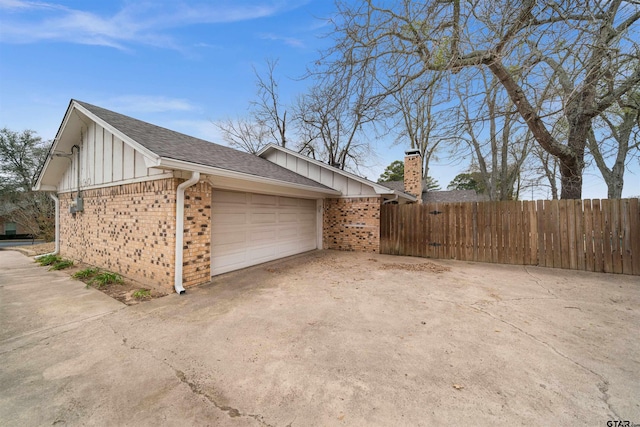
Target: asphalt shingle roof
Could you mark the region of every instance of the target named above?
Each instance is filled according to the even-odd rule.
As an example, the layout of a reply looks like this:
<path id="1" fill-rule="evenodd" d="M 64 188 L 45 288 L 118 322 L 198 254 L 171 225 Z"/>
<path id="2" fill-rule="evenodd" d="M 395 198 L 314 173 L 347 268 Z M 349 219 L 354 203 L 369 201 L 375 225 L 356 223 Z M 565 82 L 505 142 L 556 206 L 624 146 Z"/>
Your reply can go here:
<path id="1" fill-rule="evenodd" d="M 425 190 L 426 182 L 423 180 L 423 188 L 422 199 L 424 203 L 431 203 L 438 202 L 436 203 L 459 202 L 473 202 L 486 201 L 487 199 L 484 195 L 478 194 L 473 190 L 454 190 L 432 191 Z M 404 192 L 404 181 L 388 181 L 379 183 L 379 184 L 391 189 Z"/>
<path id="2" fill-rule="evenodd" d="M 290 183 L 325 189 L 330 188 L 260 157 L 228 147 L 190 136 L 155 125 L 81 101 L 73 100 L 80 105 L 149 150 L 161 157 L 248 174 Z"/>
<path id="3" fill-rule="evenodd" d="M 478 194 L 473 190 L 446 190 L 442 191 L 427 191 L 423 193 L 423 203 L 431 203 L 438 202 L 436 203 L 459 202 L 479 202 L 488 200 L 484 195 Z"/>
<path id="4" fill-rule="evenodd" d="M 404 182 L 402 181 L 387 181 L 377 183 L 383 186 L 392 190 L 404 192 Z"/>

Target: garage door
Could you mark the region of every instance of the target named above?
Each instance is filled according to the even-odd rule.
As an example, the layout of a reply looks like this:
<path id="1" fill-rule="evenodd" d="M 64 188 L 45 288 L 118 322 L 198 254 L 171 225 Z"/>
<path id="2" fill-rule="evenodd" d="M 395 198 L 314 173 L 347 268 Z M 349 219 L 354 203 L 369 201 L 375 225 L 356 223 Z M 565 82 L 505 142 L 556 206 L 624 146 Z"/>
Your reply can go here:
<path id="1" fill-rule="evenodd" d="M 215 275 L 311 250 L 316 249 L 317 245 L 316 201 L 311 199 L 301 199 L 278 196 L 215 190 L 214 188 L 212 199 L 212 233 L 211 256 L 211 274 Z"/>

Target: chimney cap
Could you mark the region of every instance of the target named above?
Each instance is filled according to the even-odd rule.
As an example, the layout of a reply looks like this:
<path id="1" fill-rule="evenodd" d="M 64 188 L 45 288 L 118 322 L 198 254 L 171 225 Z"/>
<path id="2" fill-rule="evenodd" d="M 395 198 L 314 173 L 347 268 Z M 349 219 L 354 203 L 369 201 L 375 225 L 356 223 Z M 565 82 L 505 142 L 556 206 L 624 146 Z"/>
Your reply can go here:
<path id="1" fill-rule="evenodd" d="M 420 155 L 420 150 L 418 149 L 410 149 L 405 151 L 405 155 L 408 156 Z"/>

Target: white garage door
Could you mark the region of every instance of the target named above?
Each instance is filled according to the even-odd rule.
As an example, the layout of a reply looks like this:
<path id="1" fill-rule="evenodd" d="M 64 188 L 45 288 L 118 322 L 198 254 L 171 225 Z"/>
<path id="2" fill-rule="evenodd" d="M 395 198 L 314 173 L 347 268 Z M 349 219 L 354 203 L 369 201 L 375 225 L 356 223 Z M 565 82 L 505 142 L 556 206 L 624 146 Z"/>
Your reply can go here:
<path id="1" fill-rule="evenodd" d="M 214 189 L 212 199 L 211 275 L 215 275 L 291 255 L 315 249 L 317 245 L 316 201 L 311 199 L 300 199 L 277 196 L 217 190 Z"/>

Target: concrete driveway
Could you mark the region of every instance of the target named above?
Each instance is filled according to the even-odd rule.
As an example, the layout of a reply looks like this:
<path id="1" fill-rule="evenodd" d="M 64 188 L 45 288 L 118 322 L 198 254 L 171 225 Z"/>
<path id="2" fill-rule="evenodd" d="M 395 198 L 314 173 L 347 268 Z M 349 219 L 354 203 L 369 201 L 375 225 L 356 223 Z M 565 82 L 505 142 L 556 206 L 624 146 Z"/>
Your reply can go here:
<path id="1" fill-rule="evenodd" d="M 41 244 L 45 241 L 41 240 L 0 240 L 0 248 L 7 248 L 21 246 L 31 246 Z"/>
<path id="2" fill-rule="evenodd" d="M 125 306 L 59 272 L 49 272 L 18 252 L 0 252 L 0 425 L 221 425 L 244 426 L 377 425 L 604 425 L 612 419 L 640 423 L 640 278 L 539 268 L 438 261 L 437 265 L 451 268 L 441 273 L 424 259 L 323 251 L 220 276 L 210 284 L 135 306 Z"/>

